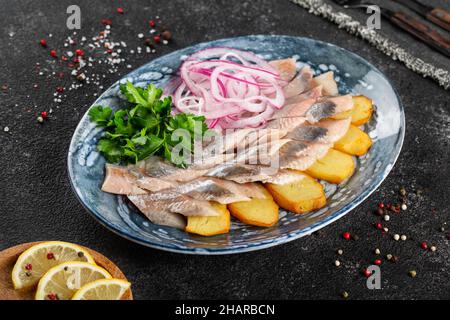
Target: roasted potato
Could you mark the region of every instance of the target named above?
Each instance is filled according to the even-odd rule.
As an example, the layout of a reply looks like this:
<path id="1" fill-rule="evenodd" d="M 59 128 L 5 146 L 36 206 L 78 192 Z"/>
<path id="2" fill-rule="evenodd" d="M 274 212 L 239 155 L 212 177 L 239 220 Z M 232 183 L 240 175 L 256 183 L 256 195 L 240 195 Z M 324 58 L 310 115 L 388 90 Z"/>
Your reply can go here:
<path id="1" fill-rule="evenodd" d="M 352 124 L 356 126 L 359 126 L 364 124 L 369 121 L 373 113 L 373 103 L 371 99 L 365 96 L 361 95 L 359 96 L 353 96 L 354 108 L 353 107 L 352 118 Z"/>
<path id="2" fill-rule="evenodd" d="M 258 186 L 264 194 L 266 198 L 254 198 L 250 201 L 236 202 L 228 205 L 228 208 L 232 215 L 239 220 L 247 224 L 252 225 L 264 227 L 268 227 L 272 226 L 278 222 L 279 214 L 279 208 L 273 199 L 271 195 L 262 185 L 258 185 Z"/>
<path id="3" fill-rule="evenodd" d="M 367 153 L 372 144 L 372 141 L 368 134 L 354 125 L 350 125 L 349 129 L 344 137 L 343 137 L 335 143 L 333 148 L 348 154 L 357 156 L 361 156 Z"/>
<path id="4" fill-rule="evenodd" d="M 227 209 L 226 205 L 221 204 L 212 202 L 212 206 L 220 213 L 218 216 L 191 216 L 187 217 L 187 225 L 185 231 L 196 234 L 204 236 L 210 236 L 228 233 L 230 228 L 230 213 Z"/>
<path id="5" fill-rule="evenodd" d="M 355 167 L 355 163 L 353 157 L 347 154 L 340 151 L 334 149 L 330 149 L 326 155 L 322 158 L 318 160 L 304 172 L 315 178 L 327 181 L 328 182 L 338 184 L 342 182 L 348 178 L 354 173 Z"/>
<path id="6" fill-rule="evenodd" d="M 320 183 L 310 176 L 304 173 L 297 171 L 292 171 L 297 174 L 302 176 L 300 180 L 292 183 L 281 185 L 267 183 L 265 186 L 271 194 L 275 201 L 281 208 L 297 213 L 305 213 L 322 207 L 326 205 L 326 198 L 323 187 Z"/>
<path id="7" fill-rule="evenodd" d="M 321 85 L 323 86 L 322 92 L 324 96 L 333 96 L 338 95 L 338 90 L 336 82 L 334 79 L 334 71 L 330 71 L 313 78 L 311 81 L 311 87 L 315 87 Z"/>
<path id="8" fill-rule="evenodd" d="M 350 117 L 353 119 L 351 121 L 353 125 L 358 126 L 365 124 L 369 121 L 373 113 L 373 104 L 371 99 L 365 96 L 362 95 L 358 96 L 353 96 L 352 99 L 354 103 L 353 109 L 343 112 L 337 114 L 331 117 L 332 119 L 337 120 L 344 119 Z"/>

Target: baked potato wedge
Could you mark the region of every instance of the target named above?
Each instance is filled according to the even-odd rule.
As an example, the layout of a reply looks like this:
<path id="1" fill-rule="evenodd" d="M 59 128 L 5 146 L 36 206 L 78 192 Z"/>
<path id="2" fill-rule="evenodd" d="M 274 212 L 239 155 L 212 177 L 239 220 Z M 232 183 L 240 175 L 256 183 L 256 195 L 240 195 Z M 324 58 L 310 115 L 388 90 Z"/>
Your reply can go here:
<path id="1" fill-rule="evenodd" d="M 373 103 L 371 99 L 365 96 L 362 95 L 358 96 L 353 96 L 352 99 L 354 103 L 353 109 L 343 112 L 337 114 L 331 117 L 331 118 L 335 120 L 339 120 L 351 117 L 351 123 L 356 126 L 363 125 L 369 121 L 373 113 Z"/>
<path id="2" fill-rule="evenodd" d="M 258 188 L 260 188 L 265 197 L 263 198 L 254 198 L 249 201 L 244 201 L 232 203 L 227 206 L 232 216 L 245 223 L 251 225 L 263 227 L 268 227 L 272 226 L 278 222 L 279 214 L 279 208 L 271 195 L 263 186 L 258 184 Z"/>
<path id="3" fill-rule="evenodd" d="M 371 99 L 365 96 L 361 95 L 357 96 L 353 96 L 352 101 L 353 99 L 354 105 L 354 106 L 352 114 L 352 119 L 351 121 L 353 125 L 358 126 L 362 125 L 368 122 L 372 116 L 373 112 L 373 103 Z"/>
<path id="4" fill-rule="evenodd" d="M 308 168 L 305 172 L 311 176 L 318 179 L 324 180 L 331 183 L 338 184 L 349 178 L 354 172 L 355 168 L 355 163 L 353 157 L 350 155 L 334 149 L 330 149 L 326 155 L 322 158 L 317 160 L 312 166 Z"/>
<path id="5" fill-rule="evenodd" d="M 368 134 L 354 125 L 350 125 L 349 129 L 345 135 L 335 143 L 333 148 L 337 150 L 341 151 L 350 155 L 361 156 L 367 153 L 372 144 L 372 141 Z"/>
<path id="6" fill-rule="evenodd" d="M 326 205 L 326 198 L 323 186 L 316 180 L 307 174 L 297 171 L 292 171 L 302 177 L 299 180 L 289 184 L 279 185 L 267 183 L 265 186 L 272 196 L 275 201 L 281 208 L 297 213 L 304 213 L 321 208 Z"/>
<path id="7" fill-rule="evenodd" d="M 221 234 L 228 233 L 230 228 L 230 213 L 227 209 L 226 205 L 220 204 L 215 202 L 211 202 L 212 206 L 218 211 L 219 215 L 217 216 L 187 216 L 187 225 L 185 231 L 187 232 L 196 234 L 204 236 L 212 236 Z"/>

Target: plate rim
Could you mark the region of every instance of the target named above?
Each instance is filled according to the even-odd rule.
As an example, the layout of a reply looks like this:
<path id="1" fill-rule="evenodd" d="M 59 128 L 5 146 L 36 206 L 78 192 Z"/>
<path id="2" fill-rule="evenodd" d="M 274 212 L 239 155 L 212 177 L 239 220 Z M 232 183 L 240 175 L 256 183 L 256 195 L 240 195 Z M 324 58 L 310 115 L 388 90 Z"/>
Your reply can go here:
<path id="1" fill-rule="evenodd" d="M 273 35 L 258 34 L 254 35 L 247 35 L 223 38 L 198 43 L 173 51 L 149 61 L 137 68 L 124 75 L 104 91 L 90 106 L 79 121 L 72 136 L 69 146 L 69 151 L 67 157 L 67 168 L 71 188 L 79 201 L 85 209 L 98 222 L 107 229 L 120 236 L 128 240 L 150 248 L 176 253 L 196 255 L 221 255 L 242 253 L 265 249 L 290 242 L 311 234 L 323 228 L 341 218 L 357 207 L 373 193 L 378 189 L 381 184 L 387 177 L 394 167 L 402 150 L 406 131 L 406 124 L 404 108 L 402 101 L 397 90 L 389 78 L 369 61 L 357 54 L 333 43 L 323 41 L 307 37 L 303 37 L 286 35 Z M 288 234 L 281 235 L 269 242 L 265 243 L 250 244 L 245 247 L 233 248 L 191 248 L 187 247 L 181 248 L 171 245 L 166 245 L 142 239 L 124 231 L 110 223 L 101 215 L 87 205 L 78 193 L 74 184 L 74 174 L 71 168 L 72 159 L 70 150 L 72 150 L 75 143 L 75 136 L 89 111 L 103 96 L 105 92 L 118 85 L 122 80 L 127 78 L 132 73 L 143 68 L 153 61 L 162 57 L 174 54 L 180 50 L 188 50 L 198 46 L 207 45 L 211 43 L 222 41 L 227 41 L 249 37 L 252 38 L 265 38 L 269 37 L 286 38 L 295 38 L 314 42 L 333 47 L 346 53 L 365 63 L 380 74 L 392 88 L 398 102 L 400 111 L 400 135 L 398 138 L 398 150 L 393 159 L 391 166 L 384 171 L 380 179 L 374 184 L 372 188 L 367 189 L 349 203 L 340 209 L 331 213 L 329 217 L 318 221 L 311 226 L 305 228 Z"/>

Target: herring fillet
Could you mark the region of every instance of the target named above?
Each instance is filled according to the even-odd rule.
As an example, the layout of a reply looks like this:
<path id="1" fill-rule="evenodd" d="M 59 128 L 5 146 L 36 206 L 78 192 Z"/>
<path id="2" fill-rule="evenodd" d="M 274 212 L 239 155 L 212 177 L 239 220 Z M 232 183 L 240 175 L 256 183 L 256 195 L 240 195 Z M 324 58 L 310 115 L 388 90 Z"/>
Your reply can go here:
<path id="1" fill-rule="evenodd" d="M 283 91 L 286 98 L 289 98 L 300 94 L 304 92 L 309 88 L 311 87 L 311 81 L 313 77 L 313 73 L 310 67 L 308 66 L 304 66 L 295 78 L 290 81 L 284 88 L 283 86 Z"/>
<path id="2" fill-rule="evenodd" d="M 111 164 L 105 164 L 105 177 L 101 189 L 102 191 L 110 193 L 124 195 L 143 194 L 148 193 L 142 189 L 135 185 L 136 180 L 137 181 L 138 177 L 130 172 L 127 167 L 120 166 Z"/>
<path id="3" fill-rule="evenodd" d="M 128 199 L 153 223 L 166 226 L 173 227 L 184 230 L 186 226 L 186 222 L 185 218 L 181 215 L 177 213 L 172 212 L 165 210 L 156 210 L 151 206 L 146 206 L 145 200 L 137 195 L 135 196 L 128 196 Z"/>
<path id="4" fill-rule="evenodd" d="M 293 79 L 297 72 L 296 65 L 296 60 L 292 58 L 286 58 L 288 59 L 273 60 L 268 63 L 279 72 L 280 76 L 281 79 L 285 81 L 290 81 Z"/>

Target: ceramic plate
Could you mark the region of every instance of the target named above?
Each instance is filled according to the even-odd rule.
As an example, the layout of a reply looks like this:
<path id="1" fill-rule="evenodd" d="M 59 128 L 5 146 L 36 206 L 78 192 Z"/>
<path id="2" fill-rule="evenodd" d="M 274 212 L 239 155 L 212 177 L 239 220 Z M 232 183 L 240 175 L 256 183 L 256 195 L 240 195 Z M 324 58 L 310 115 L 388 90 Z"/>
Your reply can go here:
<path id="1" fill-rule="evenodd" d="M 177 51 L 154 60 L 132 72 L 109 88 L 94 104 L 106 105 L 116 108 L 124 104 L 119 95 L 119 84 L 129 80 L 136 85 L 146 85 L 150 82 L 162 87 L 167 83 L 187 56 L 206 47 L 224 46 L 251 51 L 268 60 L 292 57 L 298 61 L 298 68 L 307 63 L 313 68 L 316 75 L 329 70 L 333 70 L 341 94 L 349 93 L 366 95 L 373 99 L 376 106 L 376 112 L 364 129 L 375 142 L 367 155 L 358 159 L 356 172 L 347 182 L 338 186 L 326 184 L 326 191 L 328 198 L 327 206 L 317 211 L 308 214 L 300 215 L 280 210 L 280 218 L 278 224 L 269 228 L 252 227 L 233 220 L 229 234 L 211 237 L 203 237 L 189 234 L 177 229 L 155 225 L 148 221 L 144 216 L 127 205 L 123 197 L 104 193 L 100 189 L 104 176 L 105 159 L 96 152 L 96 143 L 102 133 L 89 119 L 87 114 L 82 118 L 72 138 L 68 156 L 68 170 L 74 191 L 87 210 L 102 224 L 111 230 L 128 239 L 153 248 L 188 254 L 226 254 L 250 251 L 282 244 L 312 233 L 345 215 L 357 206 L 373 192 L 389 174 L 401 150 L 405 129 L 404 111 L 398 96 L 387 78 L 375 67 L 359 56 L 335 45 L 306 38 L 274 35 L 259 35 L 225 39 L 203 43 Z"/>

